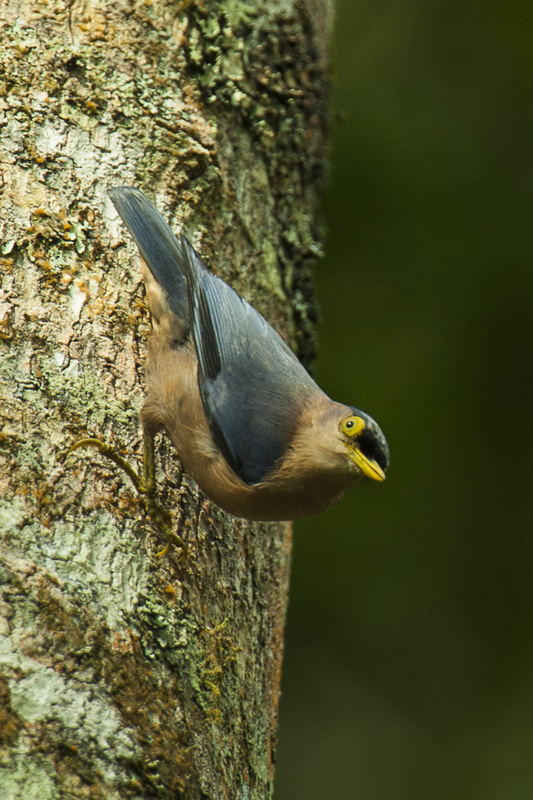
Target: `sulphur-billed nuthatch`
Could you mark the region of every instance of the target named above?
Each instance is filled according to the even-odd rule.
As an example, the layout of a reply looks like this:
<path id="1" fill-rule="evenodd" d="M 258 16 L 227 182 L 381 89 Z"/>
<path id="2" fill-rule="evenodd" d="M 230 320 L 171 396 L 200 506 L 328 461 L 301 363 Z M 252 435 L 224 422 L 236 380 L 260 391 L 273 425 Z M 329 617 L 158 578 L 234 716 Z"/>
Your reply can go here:
<path id="1" fill-rule="evenodd" d="M 148 392 L 142 411 L 143 428 L 148 436 L 163 428 L 169 435 L 186 470 L 210 499 L 233 515 L 254 520 L 289 520 L 319 513 L 340 499 L 343 492 L 366 478 L 383 481 L 390 457 L 387 442 L 377 423 L 363 411 L 332 401 L 316 384 L 286 344 L 260 314 L 224 282 L 209 271 L 184 235 L 176 237 L 160 213 L 139 190 L 121 186 L 108 193 L 138 246 L 153 324 L 146 373 Z"/>

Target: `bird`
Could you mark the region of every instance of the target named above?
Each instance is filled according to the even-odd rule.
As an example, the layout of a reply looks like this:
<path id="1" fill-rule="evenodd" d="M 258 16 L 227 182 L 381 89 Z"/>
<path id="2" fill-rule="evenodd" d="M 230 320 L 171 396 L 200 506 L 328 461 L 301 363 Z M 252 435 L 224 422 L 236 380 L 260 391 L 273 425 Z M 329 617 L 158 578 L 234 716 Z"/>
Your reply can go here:
<path id="1" fill-rule="evenodd" d="M 169 436 L 185 469 L 209 500 L 236 517 L 261 521 L 287 521 L 319 514 L 337 502 L 346 490 L 366 479 L 382 482 L 390 460 L 388 442 L 374 419 L 359 409 L 332 400 L 316 383 L 285 342 L 259 312 L 206 266 L 185 235 L 176 236 L 160 212 L 138 188 L 122 186 L 110 189 L 109 196 L 137 246 L 152 322 L 145 373 L 147 390 L 141 414 L 144 435 L 153 456 L 153 435 L 162 430 Z"/>

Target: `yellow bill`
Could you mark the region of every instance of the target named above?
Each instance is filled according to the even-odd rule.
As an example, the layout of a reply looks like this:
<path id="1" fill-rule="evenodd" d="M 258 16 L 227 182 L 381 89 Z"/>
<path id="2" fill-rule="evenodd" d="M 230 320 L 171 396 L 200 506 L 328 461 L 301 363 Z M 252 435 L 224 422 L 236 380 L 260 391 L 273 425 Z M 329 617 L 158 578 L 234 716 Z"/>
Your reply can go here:
<path id="1" fill-rule="evenodd" d="M 371 479 L 379 481 L 384 481 L 386 478 L 385 472 L 377 462 L 367 457 L 358 449 L 354 447 L 355 448 L 350 448 L 352 459 L 366 476 Z"/>

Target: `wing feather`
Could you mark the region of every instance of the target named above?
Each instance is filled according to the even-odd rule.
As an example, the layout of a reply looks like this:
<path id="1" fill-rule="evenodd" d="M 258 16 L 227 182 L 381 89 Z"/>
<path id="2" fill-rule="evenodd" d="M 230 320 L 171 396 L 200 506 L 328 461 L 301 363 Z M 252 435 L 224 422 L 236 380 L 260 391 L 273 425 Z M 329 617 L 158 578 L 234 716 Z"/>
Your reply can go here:
<path id="1" fill-rule="evenodd" d="M 187 254 L 183 266 L 188 279 L 193 335 L 199 363 L 198 380 L 205 411 L 216 443 L 233 469 L 245 482 L 252 484 L 263 480 L 288 449 L 303 409 L 311 395 L 322 392 L 282 339 L 258 312 L 223 281 L 209 272 L 187 239 L 181 235 L 183 251 Z"/>

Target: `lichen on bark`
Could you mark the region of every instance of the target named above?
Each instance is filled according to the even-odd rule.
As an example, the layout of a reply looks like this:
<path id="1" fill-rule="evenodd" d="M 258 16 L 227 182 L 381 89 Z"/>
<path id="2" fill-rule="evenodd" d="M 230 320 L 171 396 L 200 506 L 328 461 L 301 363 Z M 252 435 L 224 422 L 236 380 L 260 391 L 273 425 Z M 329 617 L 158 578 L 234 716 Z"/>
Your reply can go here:
<path id="1" fill-rule="evenodd" d="M 308 362 L 312 356 L 315 312 L 309 268 L 320 247 L 316 210 L 322 177 L 327 116 L 327 79 L 322 14 L 330 15 L 329 4 L 215 2 L 105 3 L 93 0 L 36 4 L 21 0 L 0 8 L 1 249 L 0 334 L 0 784 L 4 797 L 158 798 L 266 798 L 272 794 L 280 675 L 290 556 L 290 527 L 234 520 L 209 504 L 184 472 L 164 436 L 158 442 L 159 498 L 172 511 L 174 529 L 187 543 L 186 558 L 176 545 L 160 556 L 166 540 L 142 507 L 124 476 L 94 453 L 64 459 L 66 448 L 86 433 L 107 440 L 133 461 L 141 455 L 139 412 L 143 395 L 143 364 L 150 325 L 135 252 L 106 196 L 109 186 L 132 183 L 147 191 L 175 227 L 185 229 L 212 267 L 254 303 Z"/>

